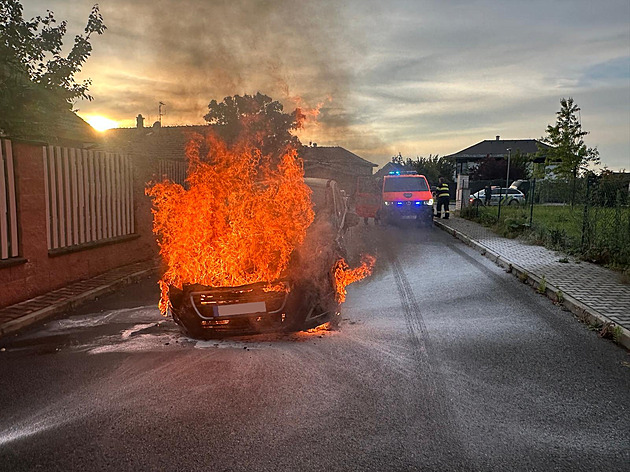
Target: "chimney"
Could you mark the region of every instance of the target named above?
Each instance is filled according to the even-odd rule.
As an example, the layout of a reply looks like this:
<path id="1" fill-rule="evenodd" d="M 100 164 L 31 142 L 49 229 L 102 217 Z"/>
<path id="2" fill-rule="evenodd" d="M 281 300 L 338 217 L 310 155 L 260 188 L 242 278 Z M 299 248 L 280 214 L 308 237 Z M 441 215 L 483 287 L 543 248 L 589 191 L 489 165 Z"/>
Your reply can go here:
<path id="1" fill-rule="evenodd" d="M 497 143 L 500 139 L 500 137 L 498 134 L 496 137 L 496 138 Z"/>
<path id="2" fill-rule="evenodd" d="M 142 129 L 144 126 L 144 117 L 140 114 L 138 114 L 136 118 L 137 127 L 138 129 Z"/>

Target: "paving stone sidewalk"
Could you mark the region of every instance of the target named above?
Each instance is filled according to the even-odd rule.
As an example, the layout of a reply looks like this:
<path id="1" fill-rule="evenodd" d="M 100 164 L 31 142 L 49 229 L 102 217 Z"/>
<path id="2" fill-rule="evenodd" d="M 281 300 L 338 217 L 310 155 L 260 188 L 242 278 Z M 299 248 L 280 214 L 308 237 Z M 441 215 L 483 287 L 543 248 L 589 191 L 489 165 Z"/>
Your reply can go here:
<path id="1" fill-rule="evenodd" d="M 565 254 L 534 245 L 515 239 L 507 239 L 474 222 L 457 217 L 453 217 L 448 220 L 436 220 L 436 225 L 474 247 L 504 267 L 512 267 L 517 274 L 527 275 L 537 284 L 544 277 L 547 287 L 551 288 L 548 293 L 552 299 L 559 289 L 565 300 L 565 306 L 578 314 L 583 312 L 604 322 L 609 321 L 623 327 L 624 346 L 630 349 L 630 286 L 621 282 L 620 274 L 592 263 L 580 261 Z"/>
<path id="2" fill-rule="evenodd" d="M 157 262 L 152 260 L 132 264 L 117 268 L 90 279 L 82 280 L 59 289 L 31 299 L 0 309 L 0 338 L 49 317 L 54 316 L 96 298 L 107 294 L 127 284 L 133 283 L 152 274 L 157 270 Z"/>

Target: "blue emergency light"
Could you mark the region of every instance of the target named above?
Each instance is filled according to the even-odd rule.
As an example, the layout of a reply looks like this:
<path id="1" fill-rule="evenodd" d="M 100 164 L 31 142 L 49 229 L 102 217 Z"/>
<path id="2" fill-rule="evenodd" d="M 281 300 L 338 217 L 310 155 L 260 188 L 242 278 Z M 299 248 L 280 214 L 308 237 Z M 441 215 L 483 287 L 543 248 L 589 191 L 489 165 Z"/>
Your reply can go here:
<path id="1" fill-rule="evenodd" d="M 389 175 L 418 175 L 417 171 L 402 171 L 398 170 L 396 171 L 391 171 L 390 170 Z"/>

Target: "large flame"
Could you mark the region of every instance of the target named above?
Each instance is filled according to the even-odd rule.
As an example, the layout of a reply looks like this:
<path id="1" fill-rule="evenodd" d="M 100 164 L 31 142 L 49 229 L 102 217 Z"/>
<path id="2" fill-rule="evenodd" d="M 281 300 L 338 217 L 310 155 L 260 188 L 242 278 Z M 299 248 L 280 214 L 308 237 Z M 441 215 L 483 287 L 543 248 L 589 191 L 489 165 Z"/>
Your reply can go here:
<path id="1" fill-rule="evenodd" d="M 263 154 L 250 140 L 241 140 L 230 147 L 211 133 L 205 138 L 198 136 L 191 140 L 186 151 L 189 167 L 186 189 L 180 185 L 167 181 L 155 184 L 146 191 L 153 198 L 154 232 L 159 235 L 160 254 L 168 267 L 160 282 L 162 292 L 159 309 L 165 315 L 168 305 L 168 285 L 181 288 L 184 283 L 212 286 L 235 286 L 259 282 L 271 282 L 279 278 L 288 265 L 291 253 L 304 239 L 308 227 L 314 218 L 309 189 L 304 183 L 302 166 L 295 149 L 288 149 L 278 158 Z M 202 149 L 209 149 L 204 157 Z"/>
<path id="2" fill-rule="evenodd" d="M 334 268 L 334 273 L 337 302 L 343 303 L 345 300 L 347 292 L 346 287 L 350 284 L 371 275 L 376 259 L 370 255 L 366 255 L 362 257 L 361 266 L 351 269 L 345 260 L 341 259 L 337 261 Z"/>

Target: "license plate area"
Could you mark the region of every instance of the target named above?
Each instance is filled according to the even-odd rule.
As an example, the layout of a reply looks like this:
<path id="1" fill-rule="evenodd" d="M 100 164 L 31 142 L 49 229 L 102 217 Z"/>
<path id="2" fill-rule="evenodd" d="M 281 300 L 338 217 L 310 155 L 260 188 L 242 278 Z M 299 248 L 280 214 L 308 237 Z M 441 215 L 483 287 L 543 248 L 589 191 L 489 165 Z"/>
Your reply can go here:
<path id="1" fill-rule="evenodd" d="M 255 302 L 232 304 L 217 305 L 213 307 L 214 315 L 220 317 L 242 315 L 248 314 L 263 313 L 267 311 L 266 304 L 263 300 L 263 302 Z"/>

